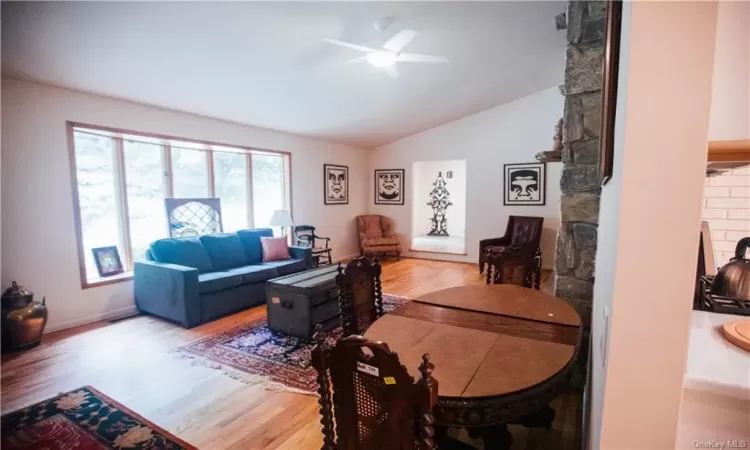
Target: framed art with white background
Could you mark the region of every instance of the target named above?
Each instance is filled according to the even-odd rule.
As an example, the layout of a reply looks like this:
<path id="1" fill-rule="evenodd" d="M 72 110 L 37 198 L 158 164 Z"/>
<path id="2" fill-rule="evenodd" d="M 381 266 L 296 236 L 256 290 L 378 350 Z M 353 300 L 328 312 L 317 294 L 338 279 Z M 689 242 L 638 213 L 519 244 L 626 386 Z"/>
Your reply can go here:
<path id="1" fill-rule="evenodd" d="M 380 169 L 374 171 L 375 189 L 375 204 L 392 205 L 404 205 L 405 185 L 405 169 Z"/>
<path id="2" fill-rule="evenodd" d="M 349 184 L 349 180 L 348 176 L 349 170 L 348 166 L 344 166 L 328 164 L 324 164 L 324 204 L 329 205 L 344 204 L 348 204 Z"/>
<path id="3" fill-rule="evenodd" d="M 546 199 L 546 167 L 544 163 L 527 163 L 523 164 L 504 164 L 504 205 L 545 205 Z"/>

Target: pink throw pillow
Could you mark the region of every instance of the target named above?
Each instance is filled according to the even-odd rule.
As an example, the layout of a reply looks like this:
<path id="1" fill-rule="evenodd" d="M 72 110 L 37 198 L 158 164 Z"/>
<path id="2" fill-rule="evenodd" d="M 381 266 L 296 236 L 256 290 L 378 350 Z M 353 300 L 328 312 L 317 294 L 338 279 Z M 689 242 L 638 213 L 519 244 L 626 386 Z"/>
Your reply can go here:
<path id="1" fill-rule="evenodd" d="M 261 244 L 262 248 L 263 262 L 283 260 L 291 259 L 289 251 L 286 237 L 261 237 Z"/>

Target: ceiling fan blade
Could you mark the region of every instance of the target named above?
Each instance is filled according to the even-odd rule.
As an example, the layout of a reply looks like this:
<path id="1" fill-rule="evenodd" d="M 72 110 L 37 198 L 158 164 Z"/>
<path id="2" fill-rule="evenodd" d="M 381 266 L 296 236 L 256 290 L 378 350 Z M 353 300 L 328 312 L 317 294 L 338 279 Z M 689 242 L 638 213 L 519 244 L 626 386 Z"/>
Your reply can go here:
<path id="1" fill-rule="evenodd" d="M 425 54 L 409 53 L 400 53 L 397 57 L 397 61 L 402 62 L 414 62 L 435 63 L 439 63 L 450 62 L 447 58 L 440 56 L 429 55 Z"/>
<path id="2" fill-rule="evenodd" d="M 383 48 L 392 52 L 397 53 L 399 52 L 415 38 L 417 34 L 414 30 L 405 29 L 399 32 L 386 42 L 383 46 Z"/>
<path id="3" fill-rule="evenodd" d="M 321 39 L 325 42 L 344 47 L 364 52 L 370 52 L 375 50 L 368 47 L 358 45 L 343 41 L 327 38 Z"/>
<path id="4" fill-rule="evenodd" d="M 392 66 L 387 66 L 383 67 L 384 70 L 387 75 L 391 78 L 396 79 L 399 77 L 399 73 L 397 67 L 394 65 L 390 65 Z"/>

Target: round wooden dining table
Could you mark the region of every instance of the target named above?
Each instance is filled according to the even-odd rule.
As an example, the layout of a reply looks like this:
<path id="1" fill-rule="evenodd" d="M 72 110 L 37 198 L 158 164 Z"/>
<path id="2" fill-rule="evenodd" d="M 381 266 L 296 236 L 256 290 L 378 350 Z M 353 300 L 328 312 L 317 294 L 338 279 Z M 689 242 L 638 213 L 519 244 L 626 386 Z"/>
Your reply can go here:
<path id="1" fill-rule="evenodd" d="M 526 422 L 549 428 L 555 414 L 548 405 L 567 385 L 575 365 L 581 342 L 582 329 L 580 317 L 569 304 L 547 293 L 514 285 L 493 284 L 455 287 L 432 292 L 414 299 L 378 319 L 364 334 L 368 339 L 385 342 L 415 379 L 420 375 L 417 369 L 424 353 L 429 353 L 435 368 L 433 375 L 438 382 L 438 401 L 433 413 L 438 427 L 466 427 L 472 436 L 482 436 L 486 449 L 507 448 L 513 442 L 505 424 L 515 421 Z"/>

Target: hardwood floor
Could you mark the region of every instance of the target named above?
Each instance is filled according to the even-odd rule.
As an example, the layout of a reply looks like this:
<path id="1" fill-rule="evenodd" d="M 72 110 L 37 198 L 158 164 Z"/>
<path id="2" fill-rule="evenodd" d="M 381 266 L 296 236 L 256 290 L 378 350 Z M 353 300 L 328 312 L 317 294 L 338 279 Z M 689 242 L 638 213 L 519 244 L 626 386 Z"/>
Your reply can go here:
<path id="1" fill-rule="evenodd" d="M 3 357 L 0 381 L 1 409 L 5 413 L 85 385 L 90 385 L 188 442 L 202 449 L 315 449 L 321 446 L 317 397 L 265 389 L 261 386 L 244 384 L 215 369 L 179 357 L 173 350 L 179 346 L 265 315 L 265 307 L 261 306 L 188 330 L 149 316 L 140 316 L 113 323 L 102 322 L 46 335 L 41 346 L 27 352 Z M 435 290 L 458 285 L 484 283 L 475 265 L 410 259 L 385 263 L 382 278 L 384 293 L 413 297 Z M 542 441 L 541 448 L 550 448 Z"/>

